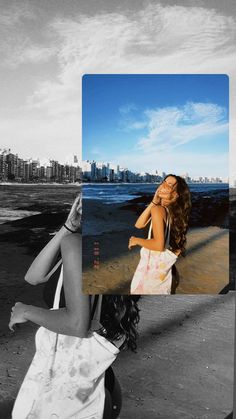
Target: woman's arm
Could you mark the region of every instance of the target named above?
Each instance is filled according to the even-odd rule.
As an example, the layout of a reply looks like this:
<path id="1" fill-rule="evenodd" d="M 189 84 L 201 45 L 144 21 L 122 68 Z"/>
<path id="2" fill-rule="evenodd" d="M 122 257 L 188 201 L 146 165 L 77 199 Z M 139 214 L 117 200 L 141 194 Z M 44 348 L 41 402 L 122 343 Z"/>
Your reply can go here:
<path id="1" fill-rule="evenodd" d="M 151 239 L 144 239 L 132 236 L 130 239 L 129 244 L 129 249 L 130 247 L 138 245 L 147 249 L 157 251 L 164 251 L 165 241 L 165 222 L 166 214 L 165 210 L 161 205 L 155 206 L 151 208 L 152 225 L 153 233 L 153 238 Z"/>
<path id="2" fill-rule="evenodd" d="M 72 234 L 71 231 L 75 231 L 79 228 L 81 220 L 81 198 L 82 197 L 78 196 L 73 203 L 72 207 L 65 224 L 70 229 L 68 230 L 63 226 L 50 241 L 42 250 L 39 254 L 34 260 L 25 275 L 25 280 L 29 283 L 33 285 L 47 281 L 47 275 L 50 271 L 54 265 L 60 249 L 61 242 L 63 238 Z"/>
<path id="3" fill-rule="evenodd" d="M 30 266 L 28 270 L 25 275 L 25 280 L 32 285 L 36 285 L 47 281 L 46 277 L 49 272 L 53 266 L 58 255 L 60 249 L 60 245 L 63 238 L 67 236 L 72 234 L 63 226 L 49 242 L 42 250 L 34 260 Z"/>
<path id="4" fill-rule="evenodd" d="M 82 239 L 80 235 L 76 234 L 63 238 L 61 245 L 61 250 L 63 262 L 63 281 L 66 304 L 65 308 L 50 310 L 20 303 L 16 303 L 13 312 L 9 326 L 12 330 L 14 324 L 24 322 L 29 320 L 54 332 L 71 336 L 86 337 L 90 327 L 90 299 L 89 295 L 83 295 L 82 290 L 82 247 L 81 245 Z"/>
<path id="5" fill-rule="evenodd" d="M 159 194 L 160 186 L 159 186 L 155 192 L 155 193 L 151 202 L 147 207 L 141 214 L 137 220 L 135 226 L 135 227 L 139 229 L 143 228 L 147 225 L 150 220 L 151 216 L 151 212 L 152 208 L 160 204 L 161 202 L 161 200 L 158 194 Z"/>
<path id="6" fill-rule="evenodd" d="M 143 228 L 147 225 L 150 220 L 151 216 L 151 212 L 152 208 L 156 206 L 152 201 L 141 214 L 137 220 L 135 224 L 135 227 L 139 229 Z"/>

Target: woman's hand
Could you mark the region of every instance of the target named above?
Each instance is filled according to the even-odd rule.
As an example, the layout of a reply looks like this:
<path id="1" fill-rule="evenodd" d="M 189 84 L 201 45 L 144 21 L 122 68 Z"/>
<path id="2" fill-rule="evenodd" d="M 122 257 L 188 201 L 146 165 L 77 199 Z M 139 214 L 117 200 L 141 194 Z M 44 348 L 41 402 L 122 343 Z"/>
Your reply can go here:
<path id="1" fill-rule="evenodd" d="M 131 249 L 131 247 L 138 245 L 138 242 L 139 238 L 134 236 L 131 236 L 129 240 L 129 243 L 128 248 Z"/>
<path id="2" fill-rule="evenodd" d="M 167 200 L 171 199 L 171 195 L 173 191 L 171 187 L 167 184 L 165 183 L 161 183 L 157 189 L 154 195 L 153 200 L 153 201 L 156 205 L 161 204 L 161 199 L 165 199 Z"/>
<path id="3" fill-rule="evenodd" d="M 175 189 L 174 191 L 168 184 L 164 183 L 162 183 L 158 188 L 154 196 L 154 202 L 156 202 L 156 196 L 159 200 L 159 203 L 164 206 L 168 206 L 175 202 L 176 201 L 178 197 L 178 194 Z"/>
<path id="4" fill-rule="evenodd" d="M 16 305 L 12 307 L 10 320 L 9 325 L 9 329 L 13 331 L 15 331 L 14 330 L 13 326 L 17 323 L 22 323 L 27 322 L 27 319 L 25 317 L 25 312 L 27 305 L 20 302 L 18 302 L 15 304 Z"/>
<path id="5" fill-rule="evenodd" d="M 156 191 L 153 197 L 152 202 L 156 204 L 157 205 L 161 203 L 161 200 L 158 194 L 160 186 L 159 186 Z"/>
<path id="6" fill-rule="evenodd" d="M 80 193 L 75 200 L 73 204 L 70 212 L 65 223 L 66 226 L 71 230 L 75 232 L 79 230 L 81 226 L 82 210 L 82 197 Z"/>

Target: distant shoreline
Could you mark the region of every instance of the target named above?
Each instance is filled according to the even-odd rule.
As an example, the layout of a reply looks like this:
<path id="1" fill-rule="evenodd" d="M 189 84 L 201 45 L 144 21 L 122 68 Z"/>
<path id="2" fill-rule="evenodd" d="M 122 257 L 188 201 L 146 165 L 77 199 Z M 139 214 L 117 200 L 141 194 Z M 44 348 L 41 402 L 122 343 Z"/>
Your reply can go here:
<path id="1" fill-rule="evenodd" d="M 162 182 L 83 182 L 80 184 L 85 185 L 133 185 L 144 185 L 159 184 Z M 188 185 L 228 185 L 229 187 L 229 183 L 227 182 L 189 182 Z"/>
<path id="2" fill-rule="evenodd" d="M 26 183 L 18 182 L 0 182 L 0 186 L 2 185 L 6 186 L 11 185 L 16 185 L 25 186 L 29 185 L 34 186 L 38 185 L 43 186 L 52 185 L 59 186 L 63 185 L 75 186 L 86 185 L 84 186 L 91 185 L 109 185 L 107 186 L 116 185 L 144 185 L 159 184 L 162 182 L 77 182 L 69 183 L 47 182 L 48 183 L 41 182 L 43 183 L 37 182 Z M 229 185 L 229 183 L 225 182 L 189 182 L 188 185 L 228 185 L 229 187 L 234 188 L 234 187 Z"/>
<path id="3" fill-rule="evenodd" d="M 1 185 L 6 186 L 26 186 L 80 186 L 83 184 L 81 183 L 59 183 L 55 182 L 39 183 L 40 182 L 34 183 L 35 182 L 29 183 L 11 182 L 0 182 L 0 187 Z"/>

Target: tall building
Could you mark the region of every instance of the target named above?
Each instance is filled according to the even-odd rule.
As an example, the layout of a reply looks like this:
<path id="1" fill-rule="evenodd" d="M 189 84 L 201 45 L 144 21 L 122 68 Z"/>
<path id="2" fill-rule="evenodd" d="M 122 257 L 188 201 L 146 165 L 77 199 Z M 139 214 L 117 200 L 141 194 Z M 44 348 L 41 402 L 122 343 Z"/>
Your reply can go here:
<path id="1" fill-rule="evenodd" d="M 7 169 L 7 176 L 8 180 L 15 180 L 15 179 L 17 176 L 17 169 L 18 157 L 17 153 L 15 156 L 13 153 L 8 153 L 6 157 Z"/>
<path id="2" fill-rule="evenodd" d="M 52 174 L 52 168 L 51 166 L 47 166 L 46 169 L 46 180 L 47 182 L 51 182 Z"/>
<path id="3" fill-rule="evenodd" d="M 23 177 L 23 181 L 27 182 L 25 183 L 29 182 L 30 178 L 30 166 L 28 161 L 24 161 L 24 166 L 22 167 L 24 167 L 23 171 L 24 175 Z"/>
<path id="4" fill-rule="evenodd" d="M 59 165 L 58 161 L 52 160 L 50 160 L 50 164 L 52 169 L 51 181 L 56 182 L 59 180 L 59 174 L 60 168 L 59 170 L 60 163 Z"/>
<path id="5" fill-rule="evenodd" d="M 32 180 L 37 180 L 38 178 L 38 174 L 39 160 L 36 160 L 30 159 L 29 166 L 29 180 L 34 181 Z"/>
<path id="6" fill-rule="evenodd" d="M 1 150 L 0 159 L 0 180 L 2 181 L 6 181 L 7 179 L 7 167 L 6 154 L 6 150 Z"/>
<path id="7" fill-rule="evenodd" d="M 24 160 L 19 158 L 18 161 L 17 167 L 17 171 L 15 180 L 18 180 L 16 181 L 21 182 L 23 180 L 24 176 Z"/>
<path id="8" fill-rule="evenodd" d="M 94 160 L 91 164 L 91 179 L 92 181 L 96 181 L 97 179 L 97 171 L 96 173 L 97 169 L 96 167 L 96 163 Z"/>

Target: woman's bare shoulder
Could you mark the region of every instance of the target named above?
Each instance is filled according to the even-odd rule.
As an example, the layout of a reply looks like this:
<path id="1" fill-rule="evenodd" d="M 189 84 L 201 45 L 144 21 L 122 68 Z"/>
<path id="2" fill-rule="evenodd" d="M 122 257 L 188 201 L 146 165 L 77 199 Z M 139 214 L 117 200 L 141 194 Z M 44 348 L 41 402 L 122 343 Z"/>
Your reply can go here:
<path id="1" fill-rule="evenodd" d="M 166 211 L 164 207 L 160 205 L 156 205 L 156 206 L 151 208 L 151 214 L 152 214 L 158 215 L 165 219 L 166 217 Z"/>

